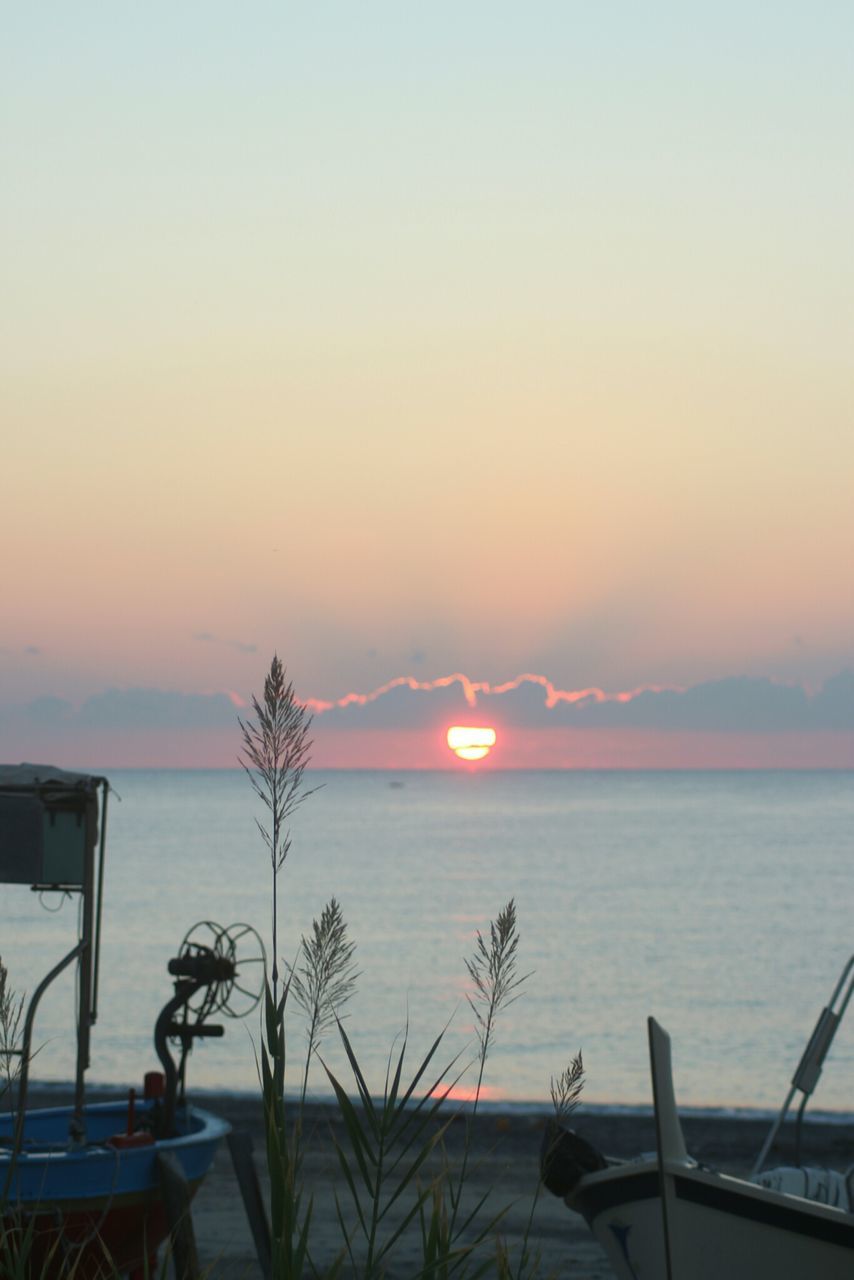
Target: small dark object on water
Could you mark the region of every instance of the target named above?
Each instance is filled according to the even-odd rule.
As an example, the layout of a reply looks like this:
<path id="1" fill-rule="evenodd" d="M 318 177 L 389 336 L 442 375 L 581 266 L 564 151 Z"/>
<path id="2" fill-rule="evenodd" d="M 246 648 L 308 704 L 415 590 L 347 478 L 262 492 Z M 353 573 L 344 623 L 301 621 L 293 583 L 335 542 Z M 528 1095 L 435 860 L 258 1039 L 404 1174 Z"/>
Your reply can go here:
<path id="1" fill-rule="evenodd" d="M 584 1175 L 607 1168 L 606 1160 L 598 1150 L 574 1131 L 565 1129 L 555 1119 L 549 1119 L 545 1125 L 540 1152 L 540 1167 L 543 1184 L 552 1194 L 564 1198 Z"/>

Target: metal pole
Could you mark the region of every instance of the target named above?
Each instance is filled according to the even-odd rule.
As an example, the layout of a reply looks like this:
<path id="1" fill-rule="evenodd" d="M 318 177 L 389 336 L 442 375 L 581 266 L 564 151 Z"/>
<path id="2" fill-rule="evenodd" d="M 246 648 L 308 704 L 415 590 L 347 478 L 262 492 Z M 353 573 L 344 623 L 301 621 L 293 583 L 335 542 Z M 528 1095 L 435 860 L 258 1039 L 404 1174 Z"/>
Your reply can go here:
<path id="1" fill-rule="evenodd" d="M 7 1199 L 17 1157 L 21 1150 L 26 1111 L 29 1065 L 31 1054 L 32 1033 L 36 1009 L 45 990 L 73 960 L 81 955 L 84 943 L 80 942 L 49 972 L 35 990 L 29 1004 L 23 1030 L 21 1054 L 21 1068 L 18 1087 L 16 1123 L 13 1144 L 3 1196 L 3 1201 Z"/>
<path id="2" fill-rule="evenodd" d="M 97 887 L 97 901 L 95 927 L 93 981 L 91 1019 L 92 1024 L 96 1023 L 99 977 L 99 964 L 105 860 L 105 851 L 107 816 L 107 803 L 109 791 L 109 784 L 106 778 L 100 778 L 99 783 L 102 789 Z"/>
<path id="3" fill-rule="evenodd" d="M 95 852 L 86 842 L 84 876 L 82 888 L 83 897 L 80 958 L 78 967 L 79 979 L 78 1040 L 75 1086 L 74 1108 L 70 1124 L 70 1137 L 73 1145 L 80 1145 L 85 1142 L 84 1101 L 84 1074 L 89 1065 L 90 1032 L 92 1021 L 93 966 L 93 940 L 95 872 Z"/>

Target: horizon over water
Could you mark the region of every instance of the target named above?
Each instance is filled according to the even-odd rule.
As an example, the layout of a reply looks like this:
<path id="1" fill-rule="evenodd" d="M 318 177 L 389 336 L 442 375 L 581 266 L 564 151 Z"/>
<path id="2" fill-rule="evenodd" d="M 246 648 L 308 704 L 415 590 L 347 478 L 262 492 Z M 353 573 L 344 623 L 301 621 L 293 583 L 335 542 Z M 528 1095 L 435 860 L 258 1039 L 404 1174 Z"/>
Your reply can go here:
<path id="1" fill-rule="evenodd" d="M 410 1071 L 453 1014 L 437 1064 L 475 1056 L 464 959 L 511 896 L 517 904 L 520 974 L 532 971 L 519 1000 L 501 1015 L 485 1077 L 487 1101 L 546 1102 L 550 1083 L 579 1048 L 584 1053 L 588 1105 L 649 1106 L 646 1017 L 653 1013 L 672 1035 L 677 1101 L 684 1107 L 777 1109 L 815 1021 L 853 948 L 850 874 L 854 821 L 854 779 L 846 771 L 538 771 L 489 769 L 481 771 L 310 771 L 307 786 L 323 785 L 293 816 L 291 850 L 280 878 L 280 951 L 288 961 L 330 897 L 338 898 L 354 941 L 361 978 L 345 1024 L 371 1086 L 381 1092 L 389 1052 L 409 1021 Z M 99 1021 L 93 1031 L 90 1083 L 137 1084 L 157 1063 L 152 1042 L 154 1020 L 173 989 L 165 966 L 195 921 L 249 922 L 270 942 L 270 858 L 253 824 L 259 808 L 243 771 L 235 770 L 106 770 L 116 793 L 109 802 Z M 27 887 L 7 886 L 0 912 L 3 958 L 13 990 L 28 992 L 73 943 L 78 905 L 46 894 L 48 912 Z M 188 1063 L 189 1089 L 257 1090 L 253 1042 L 259 1041 L 257 1011 L 244 1022 L 223 1019 L 226 1037 L 196 1045 Z M 65 974 L 43 1000 L 35 1025 L 34 1081 L 68 1080 L 73 1074 L 73 980 Z M 853 1110 L 854 1014 L 838 1033 L 809 1111 Z M 304 1039 L 298 1017 L 290 1022 L 291 1088 L 298 1088 Z M 336 1074 L 350 1084 L 343 1052 L 330 1033 L 321 1049 Z M 309 1082 L 313 1097 L 331 1096 L 318 1063 Z"/>

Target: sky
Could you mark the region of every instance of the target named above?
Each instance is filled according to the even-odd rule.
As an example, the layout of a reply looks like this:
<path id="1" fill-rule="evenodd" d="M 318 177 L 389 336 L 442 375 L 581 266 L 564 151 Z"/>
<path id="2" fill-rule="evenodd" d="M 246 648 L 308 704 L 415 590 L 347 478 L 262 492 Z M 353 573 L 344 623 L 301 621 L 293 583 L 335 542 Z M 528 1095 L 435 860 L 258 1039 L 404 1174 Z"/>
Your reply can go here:
<path id="1" fill-rule="evenodd" d="M 849 4 L 765 4 L 369 3 L 7 6 L 0 59 L 2 464 L 0 654 L 0 756 L 85 764 L 231 764 L 237 745 L 231 716 L 259 690 L 274 651 L 313 707 L 320 763 L 446 764 L 445 714 L 505 716 L 493 763 L 640 765 L 854 765 L 854 716 L 815 711 L 822 689 L 854 666 L 854 554 L 852 58 L 854 15 Z M 347 716 L 324 705 L 407 678 L 425 686 L 454 675 L 494 689 L 529 673 L 568 694 L 598 689 L 602 706 L 628 707 L 633 690 L 717 690 L 721 707 L 739 707 L 743 680 L 803 694 L 802 718 L 710 712 L 686 722 L 559 723 L 559 715 L 521 722 L 500 694 L 482 703 L 423 689 L 412 713 L 378 725 L 354 702 Z"/>

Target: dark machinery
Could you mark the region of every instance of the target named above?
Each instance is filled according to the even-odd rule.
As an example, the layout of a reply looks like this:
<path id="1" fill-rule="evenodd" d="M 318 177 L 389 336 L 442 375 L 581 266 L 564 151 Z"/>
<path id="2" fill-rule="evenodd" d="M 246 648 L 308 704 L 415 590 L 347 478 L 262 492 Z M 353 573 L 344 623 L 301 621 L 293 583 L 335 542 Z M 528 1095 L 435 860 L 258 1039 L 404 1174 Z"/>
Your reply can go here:
<path id="1" fill-rule="evenodd" d="M 266 957 L 262 941 L 257 931 L 248 924 L 238 923 L 224 928 L 211 921 L 201 921 L 187 933 L 176 956 L 168 961 L 168 971 L 175 979 L 174 993 L 157 1018 L 154 1033 L 155 1048 L 163 1068 L 163 1079 L 158 1086 L 153 1084 L 146 1089 L 152 1097 L 161 1096 L 152 1118 L 157 1137 L 168 1137 L 174 1134 L 176 1108 L 185 1104 L 187 1059 L 196 1038 L 221 1037 L 225 1028 L 208 1020 L 218 1014 L 230 1018 L 242 1018 L 258 1005 L 263 991 Z M 170 1044 L 177 1048 L 177 1064 L 170 1049 Z"/>

